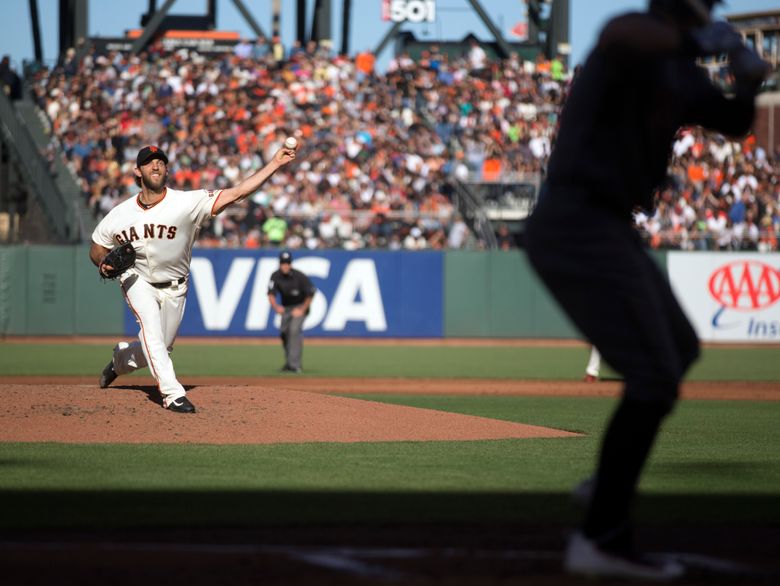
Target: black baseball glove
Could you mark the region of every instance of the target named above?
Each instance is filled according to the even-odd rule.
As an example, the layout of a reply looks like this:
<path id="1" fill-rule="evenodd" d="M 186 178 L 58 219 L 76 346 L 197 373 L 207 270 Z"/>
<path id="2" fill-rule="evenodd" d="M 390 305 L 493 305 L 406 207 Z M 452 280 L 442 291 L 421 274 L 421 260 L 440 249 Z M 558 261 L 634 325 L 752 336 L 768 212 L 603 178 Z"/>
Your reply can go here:
<path id="1" fill-rule="evenodd" d="M 136 260 L 136 253 L 132 244 L 128 242 L 113 249 L 105 256 L 99 267 L 100 276 L 106 279 L 116 279 L 128 269 L 134 265 Z"/>

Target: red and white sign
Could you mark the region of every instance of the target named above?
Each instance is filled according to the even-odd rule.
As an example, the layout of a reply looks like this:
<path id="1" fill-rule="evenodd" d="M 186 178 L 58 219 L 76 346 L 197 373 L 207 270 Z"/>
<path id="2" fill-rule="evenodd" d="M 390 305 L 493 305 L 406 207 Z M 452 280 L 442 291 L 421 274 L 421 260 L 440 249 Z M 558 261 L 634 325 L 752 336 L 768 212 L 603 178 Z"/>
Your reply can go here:
<path id="1" fill-rule="evenodd" d="M 386 21 L 419 23 L 424 22 L 434 22 L 436 14 L 436 4 L 435 0 L 382 0 L 382 19 Z"/>
<path id="2" fill-rule="evenodd" d="M 513 36 L 518 38 L 522 40 L 526 40 L 528 36 L 528 22 L 522 21 L 514 25 L 510 31 Z"/>
<path id="3" fill-rule="evenodd" d="M 682 306 L 703 341 L 780 342 L 780 254 L 671 252 L 668 256 L 668 271 L 672 286 Z"/>

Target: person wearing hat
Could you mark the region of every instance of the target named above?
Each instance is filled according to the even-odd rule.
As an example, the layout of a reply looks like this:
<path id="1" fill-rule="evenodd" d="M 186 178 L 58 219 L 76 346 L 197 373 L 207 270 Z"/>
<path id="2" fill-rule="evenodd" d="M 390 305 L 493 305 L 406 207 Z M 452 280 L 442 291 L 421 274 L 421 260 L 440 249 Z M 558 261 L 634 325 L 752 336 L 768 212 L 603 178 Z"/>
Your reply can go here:
<path id="1" fill-rule="evenodd" d="M 631 511 L 641 473 L 663 421 L 676 404 L 683 375 L 699 355 L 699 341 L 663 273 L 646 251 L 631 219 L 634 208 L 652 209 L 654 193 L 664 186 L 674 138 L 680 127 L 700 126 L 732 136 L 748 133 L 755 114 L 755 97 L 769 67 L 743 43 L 741 35 L 725 22 L 712 22 L 711 11 L 717 0 L 649 0 L 648 11 L 622 14 L 607 23 L 572 86 L 561 116 L 560 126 L 538 202 L 525 227 L 524 242 L 530 263 L 573 323 L 625 380 L 622 396 L 605 430 L 594 479 L 578 489 L 586 508 L 581 528 L 571 536 L 563 559 L 567 572 L 588 576 L 667 581 L 680 577 L 685 568 L 673 560 L 644 557 L 633 548 Z M 733 93 L 725 94 L 697 64 L 697 58 L 727 54 L 735 83 Z"/>
<path id="2" fill-rule="evenodd" d="M 268 299 L 274 311 L 281 316 L 280 334 L 285 354 L 285 362 L 280 371 L 302 374 L 303 328 L 303 323 L 308 312 L 316 289 L 307 276 L 302 272 L 292 267 L 292 255 L 289 251 L 285 250 L 279 254 L 279 269 L 271 275 L 268 287 Z"/>
<path id="3" fill-rule="evenodd" d="M 112 248 L 128 243 L 132 244 L 136 254 L 135 264 L 118 277 L 122 293 L 139 326 L 138 339 L 132 342 L 120 342 L 114 349 L 112 359 L 103 370 L 98 385 L 105 389 L 119 376 L 148 366 L 157 383 L 163 407 L 176 413 L 193 413 L 196 409 L 186 396 L 185 389 L 178 380 L 169 356 L 184 312 L 193 243 L 201 226 L 235 202 L 241 201 L 255 192 L 280 168 L 296 158 L 296 148 L 281 147 L 263 168 L 234 186 L 226 189 L 181 191 L 166 187 L 169 171 L 167 154 L 156 145 L 142 147 L 137 155 L 134 176 L 140 191 L 112 209 L 94 229 L 89 255 L 102 277 L 110 276 L 112 268 L 103 261 Z"/>

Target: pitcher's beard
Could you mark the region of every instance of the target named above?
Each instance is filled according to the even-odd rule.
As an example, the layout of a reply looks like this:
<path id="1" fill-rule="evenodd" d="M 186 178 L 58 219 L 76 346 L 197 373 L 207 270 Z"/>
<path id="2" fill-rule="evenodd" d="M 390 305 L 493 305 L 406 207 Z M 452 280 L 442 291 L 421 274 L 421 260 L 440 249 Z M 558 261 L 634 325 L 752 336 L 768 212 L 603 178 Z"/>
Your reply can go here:
<path id="1" fill-rule="evenodd" d="M 142 175 L 141 180 L 143 185 L 150 191 L 157 193 L 161 192 L 165 186 L 167 179 L 167 172 L 154 179 L 150 174 L 148 177 Z"/>

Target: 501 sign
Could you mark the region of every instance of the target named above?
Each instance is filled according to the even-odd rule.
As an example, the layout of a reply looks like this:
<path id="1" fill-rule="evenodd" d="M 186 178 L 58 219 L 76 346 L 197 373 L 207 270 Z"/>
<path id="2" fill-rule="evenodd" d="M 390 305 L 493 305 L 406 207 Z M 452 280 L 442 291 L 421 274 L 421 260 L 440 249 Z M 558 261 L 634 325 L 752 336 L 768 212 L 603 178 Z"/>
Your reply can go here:
<path id="1" fill-rule="evenodd" d="M 414 23 L 427 22 L 434 22 L 436 11 L 435 0 L 383 0 L 382 9 L 382 14 L 383 20 L 389 20 L 397 23 L 406 21 Z"/>

